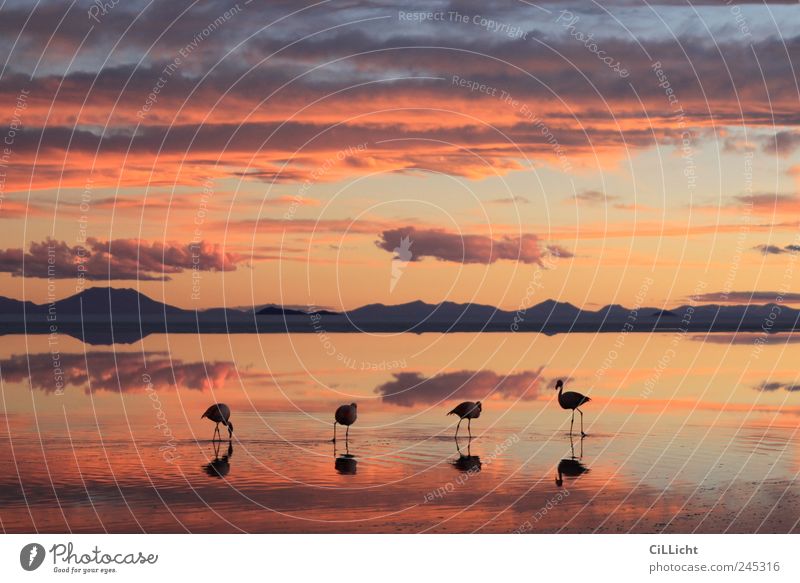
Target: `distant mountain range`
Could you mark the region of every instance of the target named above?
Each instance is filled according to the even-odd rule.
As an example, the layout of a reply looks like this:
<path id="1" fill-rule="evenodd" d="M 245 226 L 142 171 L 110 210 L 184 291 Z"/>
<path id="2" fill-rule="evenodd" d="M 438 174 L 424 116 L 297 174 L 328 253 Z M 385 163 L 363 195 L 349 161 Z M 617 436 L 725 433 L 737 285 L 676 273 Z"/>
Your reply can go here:
<path id="1" fill-rule="evenodd" d="M 33 334 L 50 333 L 52 325 L 59 331 L 94 344 L 133 342 L 151 333 L 257 333 L 304 332 L 426 332 L 513 331 L 554 333 L 573 332 L 633 332 L 683 330 L 694 332 L 749 331 L 763 330 L 773 332 L 793 330 L 798 327 L 799 311 L 784 305 L 685 305 L 670 309 L 647 307 L 632 310 L 619 305 L 608 305 L 596 311 L 583 310 L 569 303 L 548 300 L 519 311 L 507 311 L 481 304 L 445 302 L 434 304 L 417 301 L 396 305 L 371 304 L 343 313 L 321 310 L 310 313 L 294 308 L 271 305 L 257 309 L 214 308 L 197 311 L 183 309 L 156 301 L 132 289 L 95 287 L 49 304 L 39 304 L 0 297 L 0 334 L 26 333 Z"/>

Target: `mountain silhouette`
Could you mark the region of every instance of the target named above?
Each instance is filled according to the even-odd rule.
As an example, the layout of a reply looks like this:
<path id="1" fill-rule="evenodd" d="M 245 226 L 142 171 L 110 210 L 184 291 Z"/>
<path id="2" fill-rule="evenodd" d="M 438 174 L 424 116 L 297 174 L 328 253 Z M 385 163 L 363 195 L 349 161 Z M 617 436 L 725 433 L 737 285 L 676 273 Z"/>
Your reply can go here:
<path id="1" fill-rule="evenodd" d="M 131 288 L 107 288 L 94 287 L 85 290 L 77 294 L 55 302 L 55 314 L 92 316 L 130 318 L 140 316 L 151 316 L 176 315 L 185 312 L 185 310 L 155 301 Z"/>
<path id="2" fill-rule="evenodd" d="M 268 306 L 256 312 L 256 315 L 270 315 L 293 316 L 307 316 L 308 314 L 301 310 L 285 308 L 280 306 Z"/>
<path id="3" fill-rule="evenodd" d="M 459 304 L 452 302 L 445 302 L 438 304 L 429 304 L 418 300 L 403 304 L 388 306 L 380 303 L 367 305 L 357 309 L 347 312 L 348 317 L 355 322 L 414 322 L 421 323 L 425 321 L 444 322 L 471 321 L 489 321 L 498 313 L 506 313 L 491 306 L 476 304 Z"/>
<path id="4" fill-rule="evenodd" d="M 665 310 L 658 310 L 652 313 L 652 316 L 656 317 L 669 318 L 673 318 L 677 316 L 673 311 L 664 309 Z"/>
<path id="5" fill-rule="evenodd" d="M 682 330 L 695 332 L 724 331 L 788 331 L 797 329 L 800 312 L 785 305 L 686 305 L 669 309 L 642 307 L 632 310 L 616 304 L 605 306 L 597 311 L 583 310 L 569 303 L 549 299 L 532 306 L 512 311 L 481 304 L 446 302 L 431 304 L 419 300 L 397 305 L 371 304 L 343 313 L 321 310 L 311 312 L 269 304 L 258 309 L 216 308 L 200 310 L 187 310 L 157 301 L 133 289 L 127 288 L 94 287 L 47 305 L 0 297 L 0 334 L 49 333 L 54 325 L 58 331 L 93 344 L 136 342 L 144 336 L 155 333 L 258 333 L 313 332 L 323 329 L 327 332 L 389 332 L 522 331 L 552 334 L 574 331 L 589 332 L 611 332 L 623 329 L 636 332 Z"/>

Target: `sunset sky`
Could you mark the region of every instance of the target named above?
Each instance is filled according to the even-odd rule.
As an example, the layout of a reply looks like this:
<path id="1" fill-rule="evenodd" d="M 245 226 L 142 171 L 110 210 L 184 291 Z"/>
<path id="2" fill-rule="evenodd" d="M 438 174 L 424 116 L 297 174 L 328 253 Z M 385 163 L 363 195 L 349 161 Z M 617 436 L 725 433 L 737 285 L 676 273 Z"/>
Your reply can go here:
<path id="1" fill-rule="evenodd" d="M 4 116 L 0 135 L 0 295 L 39 302 L 48 300 L 48 275 L 55 275 L 55 297 L 74 294 L 80 265 L 88 285 L 131 287 L 179 307 L 243 306 L 270 302 L 347 309 L 374 302 L 471 301 L 512 309 L 552 298 L 592 309 L 611 303 L 675 306 L 694 294 L 707 301 L 774 302 L 776 294 L 800 302 L 800 220 L 800 121 L 795 68 L 800 51 L 797 3 L 656 0 L 648 4 L 624 0 L 593 2 L 464 2 L 252 1 L 77 3 L 11 1 L 0 7 L 0 91 Z M 392 261 L 403 237 L 410 241 L 411 262 Z"/>

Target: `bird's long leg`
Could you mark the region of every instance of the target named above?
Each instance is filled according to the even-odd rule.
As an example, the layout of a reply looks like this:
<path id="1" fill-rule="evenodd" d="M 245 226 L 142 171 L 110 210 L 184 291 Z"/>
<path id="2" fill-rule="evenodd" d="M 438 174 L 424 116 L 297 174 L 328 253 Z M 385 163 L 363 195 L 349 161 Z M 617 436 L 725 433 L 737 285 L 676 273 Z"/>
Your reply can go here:
<path id="1" fill-rule="evenodd" d="M 471 418 L 469 418 L 468 421 L 468 429 L 469 437 L 470 441 L 472 439 L 471 430 Z"/>
<path id="2" fill-rule="evenodd" d="M 346 444 L 347 446 L 347 441 L 349 438 L 349 424 L 346 429 Z"/>
<path id="3" fill-rule="evenodd" d="M 215 427 L 215 431 L 214 436 L 212 439 L 213 442 L 219 434 L 219 423 L 217 422 Z"/>
<path id="4" fill-rule="evenodd" d="M 337 422 L 334 422 L 333 427 L 334 425 L 334 436 L 332 440 L 333 443 L 336 443 L 336 428 Z"/>
<path id="5" fill-rule="evenodd" d="M 572 414 L 570 431 L 570 435 L 572 435 L 573 428 L 574 424 L 574 410 L 573 408 Z"/>
<path id="6" fill-rule="evenodd" d="M 586 436 L 583 429 L 583 414 L 581 410 L 579 409 L 577 409 L 580 414 L 581 424 L 581 436 L 584 437 Z"/>
<path id="7" fill-rule="evenodd" d="M 461 418 L 458 423 L 457 426 L 455 434 L 455 438 L 457 439 L 458 435 L 458 431 L 460 426 L 460 424 L 463 420 L 463 418 Z"/>

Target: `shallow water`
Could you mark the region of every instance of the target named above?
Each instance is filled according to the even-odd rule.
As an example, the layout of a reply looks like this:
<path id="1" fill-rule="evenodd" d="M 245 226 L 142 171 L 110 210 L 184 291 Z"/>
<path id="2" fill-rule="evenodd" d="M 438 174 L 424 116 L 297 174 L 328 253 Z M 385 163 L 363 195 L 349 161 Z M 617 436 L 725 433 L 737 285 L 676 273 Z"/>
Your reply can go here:
<path id="1" fill-rule="evenodd" d="M 703 336 L 674 334 L 574 334 L 547 336 L 535 334 L 261 335 L 154 335 L 132 345 L 93 347 L 63 336 L 49 345 L 47 336 L 0 337 L 0 443 L 7 453 L 0 460 L 0 524 L 5 532 L 475 532 L 798 532 L 798 446 L 799 403 L 796 337 L 718 334 Z M 584 407 L 587 438 L 569 437 L 570 412 L 559 409 L 552 386 L 556 378 L 567 378 L 566 389 L 590 394 L 592 401 Z M 235 431 L 232 443 L 211 443 L 213 425 L 199 416 L 215 400 L 232 406 Z M 334 408 L 356 400 L 360 414 L 347 442 L 330 443 Z M 453 439 L 456 419 L 444 413 L 467 398 L 484 402 L 482 417 L 472 422 L 472 441 L 463 422 L 459 441 Z"/>

